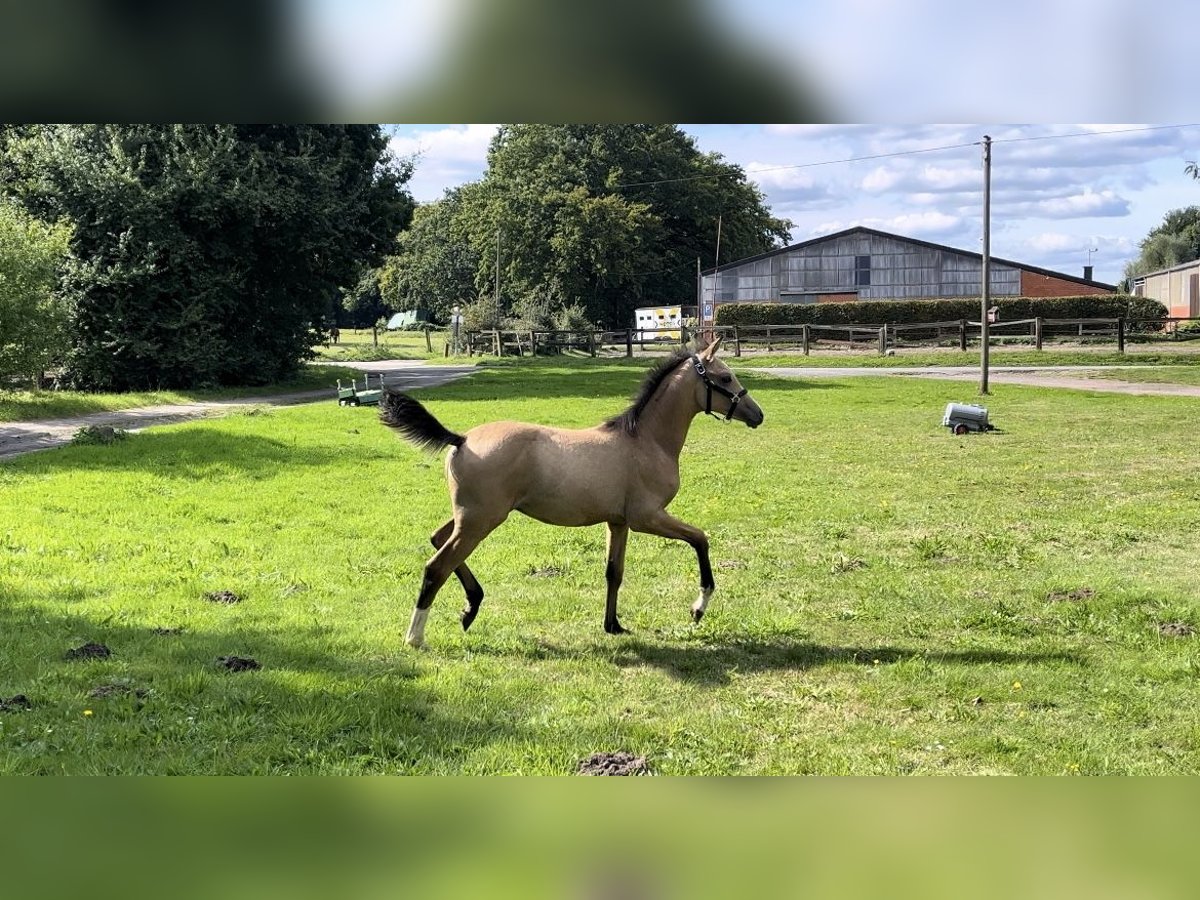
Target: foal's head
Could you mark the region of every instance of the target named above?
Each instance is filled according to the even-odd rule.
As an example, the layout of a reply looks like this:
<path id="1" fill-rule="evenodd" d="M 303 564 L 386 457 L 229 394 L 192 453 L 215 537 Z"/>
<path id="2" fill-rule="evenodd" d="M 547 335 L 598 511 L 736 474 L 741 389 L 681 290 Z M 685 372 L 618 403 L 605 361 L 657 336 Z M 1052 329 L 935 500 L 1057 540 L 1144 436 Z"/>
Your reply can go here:
<path id="1" fill-rule="evenodd" d="M 685 366 L 694 382 L 697 402 L 701 410 L 741 421 L 754 429 L 764 422 L 763 411 L 744 389 L 734 374 L 716 354 L 722 339 L 718 336 L 715 341 L 699 350 Z"/>

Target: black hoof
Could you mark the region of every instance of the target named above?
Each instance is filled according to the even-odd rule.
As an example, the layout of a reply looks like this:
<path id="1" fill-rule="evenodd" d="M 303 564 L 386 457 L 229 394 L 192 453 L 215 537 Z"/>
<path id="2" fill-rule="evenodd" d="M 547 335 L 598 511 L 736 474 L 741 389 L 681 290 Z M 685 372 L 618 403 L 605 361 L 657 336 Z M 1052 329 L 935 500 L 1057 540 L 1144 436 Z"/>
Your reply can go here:
<path id="1" fill-rule="evenodd" d="M 611 635 L 620 635 L 630 633 L 628 630 L 621 626 L 619 622 L 615 620 L 611 622 L 606 622 L 604 626 L 605 632 Z"/>
<path id="2" fill-rule="evenodd" d="M 468 630 L 475 619 L 479 609 L 469 608 L 463 610 L 460 616 L 460 619 L 464 633 Z"/>
<path id="3" fill-rule="evenodd" d="M 704 611 L 700 609 L 692 609 L 691 613 L 694 624 L 698 624 L 702 619 L 704 615 Z"/>

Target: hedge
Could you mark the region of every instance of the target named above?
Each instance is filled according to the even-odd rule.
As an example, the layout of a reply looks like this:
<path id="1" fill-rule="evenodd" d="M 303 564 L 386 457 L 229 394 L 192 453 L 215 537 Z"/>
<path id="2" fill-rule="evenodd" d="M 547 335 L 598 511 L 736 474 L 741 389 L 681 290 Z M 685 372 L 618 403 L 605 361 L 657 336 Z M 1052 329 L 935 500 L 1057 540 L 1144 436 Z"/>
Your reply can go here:
<path id="1" fill-rule="evenodd" d="M 965 319 L 977 321 L 981 312 L 979 297 L 969 298 L 883 301 L 873 300 L 838 303 L 793 304 L 787 303 L 756 303 L 722 304 L 717 307 L 716 325 L 868 325 L 924 323 Z M 1068 297 L 1031 298 L 1009 297 L 994 298 L 993 305 L 999 307 L 1000 322 L 1040 317 L 1054 319 L 1100 318 L 1159 319 L 1167 316 L 1167 309 L 1156 300 L 1129 295 L 1105 294 Z"/>

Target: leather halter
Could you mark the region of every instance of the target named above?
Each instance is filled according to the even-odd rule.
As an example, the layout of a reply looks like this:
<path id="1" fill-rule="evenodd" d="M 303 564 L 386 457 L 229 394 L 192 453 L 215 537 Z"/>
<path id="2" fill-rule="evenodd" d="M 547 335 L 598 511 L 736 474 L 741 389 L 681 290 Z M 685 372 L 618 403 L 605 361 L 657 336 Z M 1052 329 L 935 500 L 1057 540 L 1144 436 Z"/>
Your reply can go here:
<path id="1" fill-rule="evenodd" d="M 714 391 L 724 396 L 730 400 L 730 406 L 725 416 L 726 421 L 731 420 L 741 398 L 747 394 L 747 390 L 743 389 L 736 393 L 712 381 L 709 376 L 707 370 L 697 356 L 693 353 L 690 358 L 693 368 L 707 388 L 705 413 L 717 417 L 712 411 L 712 396 Z"/>

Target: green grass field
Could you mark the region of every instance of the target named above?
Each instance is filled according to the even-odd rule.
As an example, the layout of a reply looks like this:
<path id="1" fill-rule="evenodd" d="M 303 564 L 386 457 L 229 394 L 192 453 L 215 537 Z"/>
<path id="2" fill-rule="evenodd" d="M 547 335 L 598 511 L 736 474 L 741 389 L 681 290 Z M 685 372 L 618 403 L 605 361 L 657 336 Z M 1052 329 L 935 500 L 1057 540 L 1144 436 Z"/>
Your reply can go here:
<path id="1" fill-rule="evenodd" d="M 320 359 L 333 363 L 343 360 L 362 361 L 397 359 L 418 360 L 422 359 L 441 360 L 445 355 L 446 329 L 432 329 L 427 343 L 424 332 L 380 330 L 375 336 L 369 329 L 342 329 L 337 345 L 321 345 L 314 348 Z"/>
<path id="2" fill-rule="evenodd" d="M 656 774 L 1194 773 L 1200 771 L 1200 649 L 1196 638 L 1162 635 L 1160 625 L 1200 625 L 1194 563 L 1200 512 L 1200 462 L 1192 443 L 1199 401 L 997 386 L 987 405 L 1002 432 L 953 438 L 939 423 L 945 402 L 974 399 L 965 384 L 883 379 L 795 381 L 746 377 L 767 418 L 757 431 L 700 417 L 682 457 L 683 486 L 672 512 L 708 530 L 719 591 L 700 627 L 687 618 L 698 580 L 694 553 L 683 544 L 631 535 L 620 615 L 631 636 L 604 635 L 604 528 L 557 529 L 514 516 L 471 557 L 488 597 L 470 634 L 456 623 L 463 595 L 454 581 L 439 595 L 426 633 L 431 650 L 414 653 L 402 641 L 433 531 L 448 512 L 440 462 L 399 442 L 375 422 L 373 409 L 320 404 L 155 429 L 110 446 L 71 447 L 0 463 L 0 699 L 25 694 L 33 708 L 0 712 L 0 773 L 569 773 L 594 751 L 644 753 Z M 636 367 L 545 363 L 486 367 L 468 380 L 423 393 L 434 413 L 455 430 L 502 417 L 585 427 L 620 409 L 641 375 Z M 111 648 L 109 659 L 64 660 L 65 653 L 90 641 Z M 216 660 L 231 655 L 256 658 L 262 669 L 229 673 Z M 208 591 L 234 591 L 243 601 L 229 606 L 204 599 Z"/>

